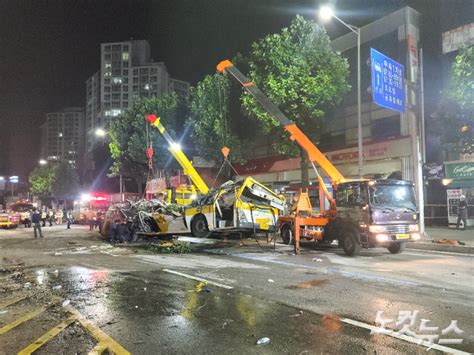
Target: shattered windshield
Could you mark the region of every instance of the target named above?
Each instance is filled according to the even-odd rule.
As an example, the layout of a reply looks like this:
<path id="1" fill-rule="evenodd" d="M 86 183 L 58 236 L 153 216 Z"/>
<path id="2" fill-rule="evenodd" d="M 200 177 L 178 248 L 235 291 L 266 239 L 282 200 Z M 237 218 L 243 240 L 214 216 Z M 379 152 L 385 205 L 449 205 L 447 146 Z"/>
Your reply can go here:
<path id="1" fill-rule="evenodd" d="M 404 185 L 375 185 L 370 187 L 369 191 L 370 193 L 370 204 L 373 206 L 383 207 L 402 208 L 406 208 L 415 211 L 416 209 L 416 204 L 414 192 L 412 186 Z"/>

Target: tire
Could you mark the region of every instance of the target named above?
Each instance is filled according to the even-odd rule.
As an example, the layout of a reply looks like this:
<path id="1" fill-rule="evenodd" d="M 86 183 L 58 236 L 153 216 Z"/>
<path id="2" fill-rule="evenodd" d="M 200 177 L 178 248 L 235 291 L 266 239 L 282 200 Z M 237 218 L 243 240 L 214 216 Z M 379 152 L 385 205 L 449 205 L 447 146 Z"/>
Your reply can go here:
<path id="1" fill-rule="evenodd" d="M 406 245 L 406 243 L 402 242 L 404 243 L 391 243 L 387 249 L 388 249 L 391 254 L 398 254 L 402 253 L 405 249 Z"/>
<path id="2" fill-rule="evenodd" d="M 283 243 L 283 244 L 290 245 L 292 245 L 294 242 L 293 235 L 293 231 L 291 225 L 287 224 L 285 224 L 281 227 L 280 232 L 280 233 Z"/>
<path id="3" fill-rule="evenodd" d="M 358 235 L 356 231 L 349 229 L 343 231 L 342 239 L 340 242 L 344 251 L 347 256 L 355 256 L 359 254 L 361 250 L 361 246 L 358 240 Z"/>
<path id="4" fill-rule="evenodd" d="M 208 226 L 207 221 L 204 215 L 200 214 L 199 214 L 195 216 L 194 217 L 191 222 L 191 233 L 194 237 L 199 238 L 204 238 L 209 235 L 209 230 Z"/>

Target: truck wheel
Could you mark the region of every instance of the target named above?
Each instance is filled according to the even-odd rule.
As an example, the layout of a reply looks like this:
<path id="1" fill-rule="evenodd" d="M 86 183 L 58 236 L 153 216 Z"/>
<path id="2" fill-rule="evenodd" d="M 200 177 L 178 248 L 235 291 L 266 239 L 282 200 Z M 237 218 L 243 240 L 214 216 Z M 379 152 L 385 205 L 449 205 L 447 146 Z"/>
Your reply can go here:
<path id="1" fill-rule="evenodd" d="M 361 246 L 358 240 L 358 236 L 356 232 L 352 230 L 344 230 L 341 242 L 343 250 L 347 256 L 355 256 L 359 254 L 361 249 Z"/>
<path id="2" fill-rule="evenodd" d="M 291 225 L 287 224 L 286 224 L 282 226 L 280 232 L 283 243 L 284 244 L 288 245 L 292 245 L 294 241 L 293 238 L 293 231 Z"/>
<path id="3" fill-rule="evenodd" d="M 406 243 L 391 243 L 387 249 L 388 249 L 391 254 L 398 254 L 403 252 L 406 246 Z"/>
<path id="4" fill-rule="evenodd" d="M 205 216 L 201 214 L 198 214 L 192 219 L 191 224 L 191 233 L 194 237 L 201 238 L 208 236 L 209 232 L 209 230 Z"/>

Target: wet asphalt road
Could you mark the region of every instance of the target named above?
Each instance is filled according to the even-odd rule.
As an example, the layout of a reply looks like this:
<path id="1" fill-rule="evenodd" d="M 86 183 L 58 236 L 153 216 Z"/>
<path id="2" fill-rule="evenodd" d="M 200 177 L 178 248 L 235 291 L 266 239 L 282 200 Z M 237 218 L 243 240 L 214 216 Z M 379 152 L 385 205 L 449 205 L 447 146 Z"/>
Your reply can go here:
<path id="1" fill-rule="evenodd" d="M 23 231 L 0 233 L 0 253 L 3 267 L 23 261 L 25 278 L 37 292 L 44 290 L 63 301 L 68 300 L 71 306 L 133 354 L 182 353 L 292 353 L 296 354 L 331 353 L 426 353 L 426 348 L 391 337 L 371 333 L 367 329 L 349 324 L 340 319 L 349 319 L 373 325 L 377 311 L 384 311 L 387 318 L 396 318 L 399 310 L 420 311 L 420 318 L 426 318 L 442 328 L 446 327 L 451 319 L 457 319 L 463 333 L 463 344 L 448 346 L 466 351 L 473 351 L 473 259 L 469 257 L 414 251 L 395 256 L 380 250 L 368 252 L 357 258 L 346 258 L 336 250 L 316 250 L 309 244 L 302 255 L 293 256 L 289 247 L 278 246 L 275 253 L 267 244 L 260 248 L 249 240 L 244 247 L 237 242 L 206 247 L 200 253 L 185 255 L 158 255 L 138 253 L 128 248 L 113 248 L 103 244 L 81 227 L 68 231 L 54 226 L 45 240 L 33 241 Z M 40 353 L 88 353 L 96 342 L 86 333 L 78 327 L 69 329 L 40 349 Z M 0 336 L 0 354 L 18 351 L 17 345 L 25 346 L 48 328 L 62 310 L 60 306 L 47 324 L 24 324 Z M 8 308 L 10 314 L 0 315 L 0 328 L 29 307 L 30 302 L 26 300 Z M 166 269 L 199 277 L 212 282 L 208 284 L 164 271 Z M 257 340 L 265 336 L 270 338 L 269 344 L 257 346 Z M 6 298 L 23 291 L 19 289 L 0 296 Z M 6 275 L 4 282 L 15 282 Z"/>

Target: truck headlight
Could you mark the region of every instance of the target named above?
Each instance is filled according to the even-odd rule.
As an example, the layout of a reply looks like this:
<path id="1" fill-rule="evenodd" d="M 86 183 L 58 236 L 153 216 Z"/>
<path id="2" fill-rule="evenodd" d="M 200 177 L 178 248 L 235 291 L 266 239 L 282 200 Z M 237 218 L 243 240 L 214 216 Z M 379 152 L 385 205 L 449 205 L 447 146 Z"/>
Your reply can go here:
<path id="1" fill-rule="evenodd" d="M 369 231 L 372 233 L 383 233 L 387 231 L 387 227 L 382 225 L 369 225 Z"/>
<path id="2" fill-rule="evenodd" d="M 419 230 L 419 225 L 417 224 L 410 224 L 409 227 L 409 232 L 418 232 Z"/>
<path id="3" fill-rule="evenodd" d="M 376 241 L 380 243 L 389 241 L 389 236 L 385 234 L 377 234 L 376 237 Z"/>

